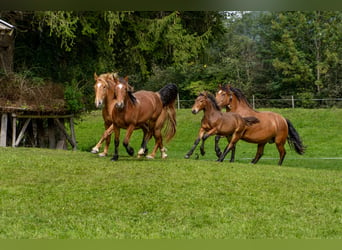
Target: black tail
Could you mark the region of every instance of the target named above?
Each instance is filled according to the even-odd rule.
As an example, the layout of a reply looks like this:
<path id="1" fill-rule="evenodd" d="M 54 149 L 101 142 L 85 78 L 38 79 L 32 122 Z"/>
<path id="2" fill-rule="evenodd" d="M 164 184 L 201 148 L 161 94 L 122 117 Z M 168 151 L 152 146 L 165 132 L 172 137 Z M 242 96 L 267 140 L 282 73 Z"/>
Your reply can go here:
<path id="1" fill-rule="evenodd" d="M 246 122 L 247 126 L 251 126 L 252 125 L 260 122 L 256 117 L 250 116 L 252 117 L 243 117 L 244 121 Z"/>
<path id="2" fill-rule="evenodd" d="M 290 146 L 290 148 L 295 149 L 296 152 L 301 155 L 304 154 L 306 148 L 303 144 L 301 139 L 299 135 L 292 124 L 288 119 L 286 119 L 288 126 L 288 142 Z"/>
<path id="3" fill-rule="evenodd" d="M 168 84 L 161 89 L 159 91 L 160 96 L 164 107 L 168 105 L 176 100 L 178 92 L 178 88 L 177 85 L 172 83 L 173 84 Z"/>

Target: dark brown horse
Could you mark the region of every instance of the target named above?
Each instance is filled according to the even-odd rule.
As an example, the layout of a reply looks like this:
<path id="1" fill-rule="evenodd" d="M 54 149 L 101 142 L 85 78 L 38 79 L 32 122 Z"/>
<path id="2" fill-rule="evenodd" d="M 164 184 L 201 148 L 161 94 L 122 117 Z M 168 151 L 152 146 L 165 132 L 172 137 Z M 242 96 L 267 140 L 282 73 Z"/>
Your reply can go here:
<path id="1" fill-rule="evenodd" d="M 254 117 L 249 117 L 243 118 L 239 115 L 235 113 L 231 112 L 227 113 L 222 113 L 220 108 L 217 104 L 214 96 L 206 92 L 202 92 L 196 99 L 194 104 L 192 108 L 192 113 L 196 114 L 203 109 L 204 115 L 201 122 L 201 127 L 198 136 L 189 152 L 185 156 L 185 158 L 189 158 L 193 153 L 198 144 L 202 139 L 201 153 L 204 154 L 204 142 L 209 136 L 214 135 L 224 136 L 230 139 L 229 142 L 224 151 L 219 157 L 217 161 L 223 161 L 226 155 L 233 149 L 238 141 L 243 135 L 248 127 L 254 124 L 260 122 Z"/>
<path id="2" fill-rule="evenodd" d="M 151 154 L 146 157 L 150 158 L 154 158 L 157 150 L 159 147 L 163 159 L 167 157 L 166 150 L 163 145 L 163 139 L 162 130 L 165 126 L 164 135 L 168 141 L 175 135 L 176 129 L 176 114 L 174 104 L 179 90 L 175 84 L 169 84 L 162 88 L 159 92 L 155 92 L 142 90 L 134 93 L 130 90 L 127 78 L 126 79 L 120 78 L 115 80 L 116 83 L 114 91 L 115 97 L 115 104 L 112 113 L 113 129 L 115 136 L 114 140 L 115 144 L 114 154 L 112 160 L 114 161 L 118 160 L 118 151 L 120 132 L 121 128 L 127 129 L 123 144 L 127 151 L 132 153 L 133 155 L 134 151 L 129 145 L 129 141 L 133 131 L 137 128 L 148 127 L 148 131 L 144 137 L 144 146 L 141 148 L 145 148 L 148 141 L 153 135 L 155 138 L 155 145 Z M 138 154 L 142 153 L 140 149 Z"/>
<path id="3" fill-rule="evenodd" d="M 220 107 L 225 107 L 227 111 L 235 112 L 244 117 L 247 116 L 254 116 L 261 122 L 247 128 L 242 139 L 245 141 L 258 144 L 258 148 L 255 157 L 252 161 L 255 165 L 263 154 L 265 145 L 268 143 L 275 143 L 279 153 L 279 158 L 278 165 L 282 165 L 282 163 L 286 154 L 286 151 L 284 146 L 287 140 L 291 148 L 294 148 L 298 154 L 302 154 L 305 152 L 305 148 L 299 135 L 290 121 L 279 114 L 272 112 L 260 112 L 253 109 L 244 95 L 239 89 L 231 87 L 230 85 L 222 86 L 216 94 L 216 101 Z M 217 143 L 219 139 L 217 136 L 215 147 L 217 155 L 220 155 L 220 150 Z"/>

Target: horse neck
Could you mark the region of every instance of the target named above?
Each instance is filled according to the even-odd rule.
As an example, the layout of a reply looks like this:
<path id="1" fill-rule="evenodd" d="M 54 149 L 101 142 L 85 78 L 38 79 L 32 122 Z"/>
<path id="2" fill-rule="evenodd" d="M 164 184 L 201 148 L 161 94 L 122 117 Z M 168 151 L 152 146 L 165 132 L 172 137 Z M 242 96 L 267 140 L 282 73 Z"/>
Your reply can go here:
<path id="1" fill-rule="evenodd" d="M 105 98 L 104 105 L 106 109 L 110 109 L 113 104 L 115 100 L 114 99 L 114 87 L 109 84 L 106 96 Z"/>
<path id="2" fill-rule="evenodd" d="M 219 110 L 215 109 L 214 105 L 209 99 L 208 102 L 208 106 L 207 104 L 204 110 L 203 108 L 204 113 L 204 117 L 208 120 L 209 120 L 213 117 L 221 113 Z"/>
<path id="3" fill-rule="evenodd" d="M 256 113 L 256 111 L 249 106 L 245 101 L 240 101 L 236 99 L 236 96 L 233 100 L 231 107 L 231 111 L 239 114 L 245 116 L 250 115 Z"/>

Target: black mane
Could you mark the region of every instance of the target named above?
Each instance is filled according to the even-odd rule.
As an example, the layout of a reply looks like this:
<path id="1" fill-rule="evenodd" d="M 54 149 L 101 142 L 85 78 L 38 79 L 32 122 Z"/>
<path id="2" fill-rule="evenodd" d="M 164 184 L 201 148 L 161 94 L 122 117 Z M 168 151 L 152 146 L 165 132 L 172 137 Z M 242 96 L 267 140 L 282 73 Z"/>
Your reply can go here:
<path id="1" fill-rule="evenodd" d="M 253 109 L 252 105 L 251 105 L 246 97 L 242 92 L 240 89 L 232 87 L 225 87 L 225 90 L 229 90 L 232 91 L 238 100 L 238 101 L 242 101 L 246 103 L 249 107 Z"/>
<path id="2" fill-rule="evenodd" d="M 216 110 L 221 111 L 221 109 L 217 103 L 216 100 L 215 96 L 210 93 L 206 92 L 208 93 L 202 93 L 199 95 L 206 96 L 207 96 L 210 101 L 212 102 L 213 106 Z"/>
<path id="3" fill-rule="evenodd" d="M 136 102 L 137 104 L 137 100 L 132 91 L 128 91 L 127 93 L 129 98 L 135 106 Z"/>

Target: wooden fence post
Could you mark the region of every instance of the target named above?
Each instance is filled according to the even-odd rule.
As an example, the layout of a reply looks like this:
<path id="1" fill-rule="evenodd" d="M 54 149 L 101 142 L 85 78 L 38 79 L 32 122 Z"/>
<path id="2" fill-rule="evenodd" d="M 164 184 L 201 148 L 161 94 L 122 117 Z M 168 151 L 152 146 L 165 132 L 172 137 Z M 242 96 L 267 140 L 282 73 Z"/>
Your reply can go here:
<path id="1" fill-rule="evenodd" d="M 1 119 L 1 127 L 0 142 L 0 146 L 2 147 L 6 147 L 7 141 L 7 129 L 8 119 L 8 115 L 7 113 L 3 113 Z"/>

